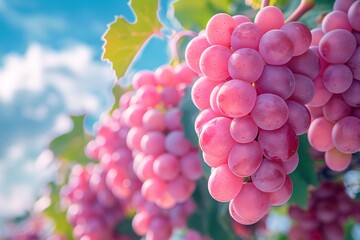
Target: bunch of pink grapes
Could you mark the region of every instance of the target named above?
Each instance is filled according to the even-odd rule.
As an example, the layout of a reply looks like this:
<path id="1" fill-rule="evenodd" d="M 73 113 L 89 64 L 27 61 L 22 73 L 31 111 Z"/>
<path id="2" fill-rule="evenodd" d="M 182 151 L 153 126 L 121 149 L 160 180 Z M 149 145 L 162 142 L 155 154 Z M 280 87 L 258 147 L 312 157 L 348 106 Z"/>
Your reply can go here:
<path id="1" fill-rule="evenodd" d="M 334 2 L 333 11 L 327 14 L 324 18 L 320 27 L 312 30 L 312 44 L 318 53 L 320 58 L 321 66 L 320 74 L 314 79 L 315 89 L 315 94 L 313 99 L 307 105 L 311 113 L 312 119 L 308 134 L 308 138 L 311 145 L 317 150 L 325 153 L 325 161 L 327 166 L 334 171 L 343 171 L 349 166 L 352 158 L 352 154 L 360 151 L 360 36 L 360 1 L 352 0 L 338 0 Z"/>
<path id="2" fill-rule="evenodd" d="M 315 87 L 312 79 L 318 75 L 320 68 L 319 58 L 314 50 L 309 49 L 311 42 L 311 33 L 308 27 L 299 22 L 284 23 L 284 15 L 278 7 L 266 6 L 258 12 L 253 23 L 248 17 L 242 15 L 232 16 L 222 13 L 214 15 L 208 22 L 205 30 L 188 43 L 185 53 L 186 61 L 190 68 L 201 76 L 192 87 L 192 99 L 196 107 L 201 111 L 195 121 L 195 129 L 199 137 L 199 143 L 203 153 L 204 160 L 212 169 L 208 184 L 209 191 L 213 198 L 221 202 L 230 202 L 229 211 L 233 218 L 241 224 L 252 224 L 260 220 L 268 211 L 270 206 L 277 206 L 286 203 L 292 194 L 292 182 L 288 174 L 296 169 L 299 159 L 297 151 L 299 143 L 297 136 L 307 132 L 311 119 L 309 111 L 305 106 L 313 98 Z"/>
<path id="3" fill-rule="evenodd" d="M 125 109 L 122 115 L 123 120 L 130 128 L 126 138 L 127 146 L 131 149 L 134 158 L 133 167 L 135 173 L 142 183 L 141 192 L 143 196 L 146 200 L 154 203 L 163 209 L 169 209 L 173 207 L 178 203 L 182 203 L 186 201 L 190 198 L 196 186 L 196 180 L 202 176 L 202 170 L 201 161 L 198 154 L 198 147 L 194 147 L 185 136 L 181 123 L 181 112 L 179 104 L 184 95 L 185 87 L 189 86 L 193 81 L 196 74 L 188 68 L 186 64 L 181 64 L 174 67 L 169 65 L 162 66 L 155 71 L 142 71 L 135 74 L 132 84 L 135 90 L 121 97 L 120 103 Z"/>
<path id="4" fill-rule="evenodd" d="M 350 198 L 347 194 L 344 187 L 341 183 L 327 182 L 323 182 L 319 188 L 311 192 L 311 195 L 309 199 L 309 205 L 307 209 L 303 209 L 298 206 L 291 206 L 289 209 L 289 215 L 295 223 L 290 230 L 289 235 L 290 240 L 321 239 L 327 240 L 338 239 L 344 239 L 345 235 L 343 227 L 344 223 L 351 217 L 355 217 L 358 222 L 359 214 L 359 203 Z"/>

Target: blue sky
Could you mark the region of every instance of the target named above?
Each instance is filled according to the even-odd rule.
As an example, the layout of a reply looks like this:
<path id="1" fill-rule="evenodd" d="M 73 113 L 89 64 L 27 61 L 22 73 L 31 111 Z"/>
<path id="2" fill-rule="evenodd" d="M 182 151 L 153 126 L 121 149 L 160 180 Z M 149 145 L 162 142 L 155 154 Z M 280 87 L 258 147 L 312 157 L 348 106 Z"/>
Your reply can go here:
<path id="1" fill-rule="evenodd" d="M 90 0 L 53 0 L 49 1 L 39 0 L 0 0 L 0 163 L 0 233 L 1 231 L 1 218 L 14 217 L 22 214 L 31 207 L 37 196 L 42 192 L 47 181 L 53 179 L 59 164 L 47 148 L 48 142 L 55 137 L 70 130 L 72 125 L 68 115 L 88 114 L 91 118 L 90 124 L 111 107 L 114 102 L 111 92 L 116 80 L 109 64 L 101 61 L 103 43 L 101 37 L 107 28 L 107 24 L 114 20 L 115 15 L 123 16 L 132 23 L 136 19 L 128 5 L 128 0 L 110 0 L 106 1 Z M 140 60 L 133 65 L 131 73 L 138 69 L 145 68 L 152 69 L 169 61 L 169 55 L 166 49 L 168 43 L 167 39 L 153 39 L 144 51 Z M 165 16 L 171 0 L 162 0 L 161 20 L 167 27 L 179 29 L 178 22 Z M 154 50 L 158 58 L 154 59 Z"/>

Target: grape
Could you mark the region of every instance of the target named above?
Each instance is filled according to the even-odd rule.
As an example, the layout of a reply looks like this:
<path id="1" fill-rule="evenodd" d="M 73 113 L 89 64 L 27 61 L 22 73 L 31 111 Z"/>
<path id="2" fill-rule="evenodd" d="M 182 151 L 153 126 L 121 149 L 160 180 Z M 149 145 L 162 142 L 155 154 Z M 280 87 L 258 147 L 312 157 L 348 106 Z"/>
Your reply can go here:
<path id="1" fill-rule="evenodd" d="M 190 198 L 192 193 L 195 189 L 195 183 L 194 181 L 189 179 L 183 175 L 179 175 L 178 177 L 168 183 L 168 187 L 170 195 L 173 197 L 179 202 L 183 202 Z"/>
<path id="2" fill-rule="evenodd" d="M 234 19 L 234 20 L 236 24 L 236 26 L 246 22 L 251 22 L 251 19 L 248 17 L 244 15 L 235 15 L 231 17 Z"/>
<path id="3" fill-rule="evenodd" d="M 168 130 L 178 130 L 182 129 L 181 120 L 182 113 L 181 112 L 178 107 L 173 107 L 175 108 L 170 108 L 165 115 L 165 125 Z"/>
<path id="4" fill-rule="evenodd" d="M 344 29 L 350 32 L 352 31 L 352 28 L 349 22 L 348 17 L 346 13 L 342 11 L 336 11 L 336 10 L 331 12 L 325 16 L 322 22 L 322 28 L 325 34 L 333 30 L 338 29 Z"/>
<path id="5" fill-rule="evenodd" d="M 350 58 L 353 54 L 356 48 L 356 40 L 352 33 L 346 30 L 342 29 L 336 29 L 324 35 L 319 44 L 319 48 L 320 54 L 324 59 L 330 63 L 346 63 Z"/>
<path id="6" fill-rule="evenodd" d="M 230 76 L 234 79 L 238 79 L 246 81 L 250 83 L 257 81 L 261 74 L 263 70 L 264 66 L 264 62 L 262 58 L 259 53 L 255 50 L 250 48 L 241 48 L 232 53 L 229 59 L 228 65 L 228 69 Z"/>
<path id="7" fill-rule="evenodd" d="M 234 206 L 233 200 L 231 200 L 229 204 L 229 212 L 232 218 L 237 222 L 243 225 L 251 225 L 259 221 L 262 218 L 256 219 L 245 219 L 241 216 L 235 211 Z"/>
<path id="8" fill-rule="evenodd" d="M 234 51 L 235 51 L 242 48 L 249 48 L 257 50 L 262 34 L 260 30 L 257 26 L 257 25 L 251 22 L 243 22 L 245 23 L 238 24 L 234 30 L 231 37 L 231 46 Z"/>
<path id="9" fill-rule="evenodd" d="M 315 92 L 315 86 L 313 81 L 308 77 L 304 75 L 300 74 L 294 74 L 295 83 L 295 87 L 293 92 L 291 96 L 290 97 L 291 100 L 295 100 L 301 104 L 306 104 L 310 102 L 314 96 Z"/>
<path id="10" fill-rule="evenodd" d="M 360 5 L 359 1 L 355 1 L 350 7 L 348 11 L 348 19 L 350 23 L 350 24 L 354 30 L 359 31 L 360 31 L 360 20 L 359 22 L 360 16 Z"/>
<path id="11" fill-rule="evenodd" d="M 223 164 L 226 164 L 227 162 L 227 156 L 223 157 L 219 157 L 210 155 L 203 152 L 202 155 L 204 160 L 206 164 L 213 168 L 215 168 Z"/>
<path id="12" fill-rule="evenodd" d="M 217 79 L 220 81 L 227 79 L 229 77 L 228 66 L 228 62 L 230 57 L 232 53 L 230 49 L 226 47 L 219 45 L 213 45 L 209 47 L 202 53 L 202 54 L 200 58 L 200 68 L 202 73 L 207 77 L 213 79 Z"/>
<path id="13" fill-rule="evenodd" d="M 262 162 L 260 166 L 255 173 L 251 175 L 251 178 L 254 185 L 260 190 L 264 192 L 274 192 L 280 189 L 284 184 L 286 175 L 283 167 L 279 161 L 274 160 L 270 160 L 265 158 Z"/>
<path id="14" fill-rule="evenodd" d="M 336 218 L 338 214 L 337 209 L 336 211 L 337 206 L 333 203 L 335 202 L 326 201 L 328 202 L 321 202 L 317 204 L 316 215 L 320 222 L 327 223 L 333 222 Z"/>
<path id="15" fill-rule="evenodd" d="M 321 39 L 324 35 L 324 33 L 322 29 L 322 28 L 317 27 L 319 28 L 315 28 L 311 30 L 312 39 L 311 42 L 311 46 L 318 46 Z"/>
<path id="16" fill-rule="evenodd" d="M 207 108 L 210 108 L 210 100 L 209 102 L 210 95 L 212 91 L 218 83 L 215 81 L 211 80 L 206 77 L 202 77 L 198 79 L 197 79 L 193 85 L 191 91 L 191 97 L 194 104 L 199 110 L 203 110 Z"/>
<path id="17" fill-rule="evenodd" d="M 163 105 L 169 108 L 179 105 L 181 98 L 181 97 L 177 89 L 173 87 L 164 87 L 162 88 L 161 97 Z"/>
<path id="18" fill-rule="evenodd" d="M 290 158 L 284 161 L 282 161 L 282 164 L 284 168 L 286 174 L 290 174 L 291 173 L 295 170 L 298 165 L 299 161 L 299 154 L 297 153 L 295 154 Z"/>
<path id="19" fill-rule="evenodd" d="M 313 107 L 321 107 L 325 105 L 331 98 L 332 97 L 332 93 L 327 90 L 324 85 L 323 81 L 321 77 L 317 77 L 313 80 L 315 87 L 315 91 L 314 95 L 312 99 L 308 104 L 308 106 Z"/>
<path id="20" fill-rule="evenodd" d="M 197 135 L 201 135 L 200 134 L 202 130 L 203 125 L 208 122 L 212 119 L 218 117 L 218 115 L 210 108 L 208 108 L 202 111 L 197 115 L 194 123 L 195 127 L 195 132 L 196 130 Z"/>
<path id="21" fill-rule="evenodd" d="M 332 130 L 332 140 L 334 144 L 335 147 L 342 152 L 345 153 L 351 154 L 360 151 L 360 119 L 356 117 L 352 116 L 348 116 L 343 118 L 337 122 L 334 126 Z"/>
<path id="22" fill-rule="evenodd" d="M 215 168 L 211 173 L 208 182 L 208 186 L 209 192 L 214 199 L 221 202 L 227 202 L 237 196 L 241 189 L 243 184 L 243 178 L 235 175 L 232 172 L 226 164 L 224 164 Z"/>
<path id="23" fill-rule="evenodd" d="M 320 63 L 319 58 L 317 54 L 313 49 L 309 48 L 306 52 L 298 56 L 293 57 L 287 64 L 287 65 L 293 73 L 305 75 L 311 79 L 313 79 L 319 74 L 320 70 Z"/>
<path id="24" fill-rule="evenodd" d="M 285 181 L 282 187 L 278 190 L 269 194 L 270 196 L 270 202 L 272 206 L 278 206 L 282 205 L 287 202 L 290 198 L 292 194 L 293 190 L 293 184 L 291 179 L 287 174 L 285 177 Z"/>
<path id="25" fill-rule="evenodd" d="M 191 70 L 192 70 L 198 73 L 201 73 L 200 66 L 200 59 L 201 55 L 210 45 L 207 40 L 205 36 L 198 36 L 194 38 L 193 38 L 188 44 L 185 50 L 185 56 L 186 62 Z"/>
<path id="26" fill-rule="evenodd" d="M 157 105 L 160 101 L 160 96 L 154 85 L 144 85 L 139 88 L 138 87 L 137 94 L 138 95 L 142 105 L 146 107 L 152 107 Z"/>
<path id="27" fill-rule="evenodd" d="M 249 182 L 242 186 L 242 188 L 238 195 L 234 198 L 232 204 L 234 209 L 238 216 L 246 220 L 258 220 L 264 216 L 268 212 L 270 205 L 270 197 L 268 193 L 264 193 L 257 189 L 253 183 Z"/>
<path id="28" fill-rule="evenodd" d="M 172 87 L 176 85 L 175 74 L 172 66 L 168 65 L 163 65 L 156 69 L 154 74 L 158 85 L 160 85 L 168 87 Z M 138 95 L 138 92 L 137 93 Z"/>
<path id="29" fill-rule="evenodd" d="M 263 33 L 267 32 L 274 29 L 280 29 L 284 24 L 284 18 L 283 14 L 279 8 L 272 6 L 267 6 L 259 10 L 255 17 L 254 22 L 259 28 Z"/>
<path id="30" fill-rule="evenodd" d="M 221 87 L 224 83 L 219 83 L 217 86 L 216 85 L 210 95 L 210 104 L 211 108 L 217 115 L 221 116 L 225 116 L 225 115 L 219 108 L 217 99 L 217 95 Z"/>
<path id="31" fill-rule="evenodd" d="M 334 2 L 333 9 L 334 10 L 339 10 L 344 12 L 347 13 L 349 9 L 353 2 L 357 1 L 355 0 L 337 0 Z"/>
<path id="32" fill-rule="evenodd" d="M 153 163 L 153 170 L 157 177 L 163 180 L 168 181 L 172 180 L 173 179 L 179 174 L 180 170 L 180 164 L 179 159 L 175 155 L 168 153 L 163 153 L 156 158 Z"/>
<path id="33" fill-rule="evenodd" d="M 302 23 L 298 22 L 291 22 L 284 24 L 281 28 L 291 40 L 293 43 L 294 47 L 294 51 L 293 56 L 297 56 L 303 54 L 309 47 L 311 43 L 311 39 L 312 39 L 311 33 L 308 27 Z"/>
<path id="34" fill-rule="evenodd" d="M 308 133 L 308 140 L 312 147 L 319 151 L 327 151 L 334 147 L 333 142 L 331 137 L 332 131 L 334 124 L 330 122 L 323 117 L 319 117 L 312 121 L 309 128 Z"/>
<path id="35" fill-rule="evenodd" d="M 336 122 L 343 118 L 344 117 L 349 116 L 351 112 L 351 107 L 348 105 L 346 103 L 341 96 L 342 95 L 335 95 L 322 107 L 322 111 L 324 116 L 328 121 L 332 122 Z"/>
<path id="36" fill-rule="evenodd" d="M 222 45 L 226 47 L 230 47 L 230 44 L 231 34 L 236 26 L 236 22 L 234 20 L 230 15 L 223 13 L 219 13 L 215 15 L 208 21 L 208 22 L 206 26 L 206 35 L 208 42 L 212 45 Z"/>
<path id="37" fill-rule="evenodd" d="M 353 81 L 351 85 L 348 90 L 341 94 L 344 100 L 349 106 L 354 107 L 360 107 L 360 93 L 359 95 L 360 87 L 360 81 Z"/>
<path id="38" fill-rule="evenodd" d="M 270 30 L 264 34 L 260 40 L 259 45 L 259 53 L 266 63 L 274 65 L 281 65 L 287 63 L 291 59 L 294 52 L 294 47 L 293 43 L 289 37 L 288 37 L 284 31 L 280 30 Z"/>
<path id="39" fill-rule="evenodd" d="M 239 143 L 233 146 L 228 156 L 228 165 L 231 171 L 237 176 L 242 177 L 246 177 L 250 176 L 262 165 L 263 157 L 262 150 L 260 146 L 257 141 L 253 141 L 248 143 Z"/>
<path id="40" fill-rule="evenodd" d="M 258 127 L 253 120 L 250 115 L 246 115 L 246 116 L 234 118 L 231 123 L 230 128 L 230 133 L 233 139 L 240 143 L 248 143 L 254 140 L 256 137 L 258 133 Z"/>
<path id="41" fill-rule="evenodd" d="M 140 235 L 144 235 L 148 232 L 149 226 L 151 222 L 151 215 L 144 211 L 145 212 L 138 212 L 134 217 L 132 221 L 132 227 L 136 234 Z"/>
<path id="42" fill-rule="evenodd" d="M 144 153 L 154 155 L 156 156 L 159 155 L 165 151 L 165 137 L 163 133 L 159 131 L 149 131 L 142 137 L 140 143 L 141 149 Z"/>
<path id="43" fill-rule="evenodd" d="M 132 85 L 133 85 L 135 89 L 139 89 L 141 86 L 148 85 L 156 85 L 156 80 L 153 72 L 147 70 L 143 70 L 145 71 L 138 72 L 134 74 L 132 81 Z"/>
<path id="44" fill-rule="evenodd" d="M 136 105 L 129 106 L 123 113 L 123 118 L 127 125 L 132 127 L 134 126 L 138 126 L 136 127 L 142 126 L 142 118 L 146 111 L 146 109 L 144 106 L 136 104 Z"/>
<path id="45" fill-rule="evenodd" d="M 203 174 L 201 162 L 197 151 L 192 151 L 181 157 L 180 161 L 181 167 L 181 171 L 184 176 L 194 181 L 200 178 L 202 175 Z"/>
<path id="46" fill-rule="evenodd" d="M 229 80 L 222 85 L 219 90 L 217 94 L 217 104 L 221 112 L 223 112 L 226 116 L 231 117 L 241 117 L 247 115 L 253 108 L 255 104 L 256 98 L 256 91 L 253 86 L 249 83 L 244 81 L 238 80 Z"/>
<path id="47" fill-rule="evenodd" d="M 293 93 L 295 89 L 295 79 L 294 75 L 289 68 L 285 66 L 281 66 L 265 65 L 263 72 L 259 79 L 256 83 L 256 88 L 259 94 L 266 93 L 271 93 L 279 96 L 284 99 L 289 98 Z"/>
<path id="48" fill-rule="evenodd" d="M 285 161 L 293 156 L 297 152 L 299 144 L 298 139 L 294 131 L 286 124 L 280 128 L 275 130 L 268 131 L 270 130 L 260 130 L 258 137 L 258 141 L 263 151 L 265 157 L 274 160 L 280 160 Z M 281 141 L 281 145 L 277 144 Z"/>
<path id="49" fill-rule="evenodd" d="M 228 156 L 231 149 L 236 142 L 233 139 L 230 134 L 230 129 L 231 119 L 223 117 L 216 117 L 204 125 L 199 137 L 199 143 L 202 151 L 206 153 L 220 158 Z"/>
<path id="50" fill-rule="evenodd" d="M 146 131 L 157 130 L 157 131 L 161 131 L 165 130 L 165 118 L 163 114 L 160 110 L 154 109 L 150 109 L 146 111 L 142 118 L 143 126 Z"/>
<path id="51" fill-rule="evenodd" d="M 280 97 L 273 94 L 267 93 L 265 94 L 260 94 L 257 99 L 254 107 L 250 114 L 252 118 L 259 128 L 266 130 L 272 130 L 277 129 L 284 125 L 287 120 L 289 115 L 289 111 L 285 101 Z"/>
<path id="52" fill-rule="evenodd" d="M 286 123 L 293 129 L 296 134 L 296 135 L 300 135 L 306 133 L 309 127 L 311 122 L 311 118 L 310 113 L 307 108 L 303 105 L 295 101 L 289 100 L 287 101 L 286 101 L 289 111 L 289 115 L 288 119 Z"/>
<path id="53" fill-rule="evenodd" d="M 167 135 L 165 139 L 165 147 L 168 152 L 178 156 L 182 156 L 189 152 L 191 148 L 191 143 L 187 140 L 183 131 L 181 130 L 177 130 L 169 133 Z"/>
<path id="54" fill-rule="evenodd" d="M 325 70 L 323 74 L 323 83 L 326 88 L 329 92 L 336 93 L 342 93 L 346 91 L 351 85 L 353 80 L 353 76 L 352 72 L 348 66 L 343 64 L 330 64 Z"/>
<path id="55" fill-rule="evenodd" d="M 358 46 L 353 55 L 347 63 L 347 64 L 350 68 L 352 72 L 355 79 L 360 80 L 360 47 L 359 48 Z M 359 46 L 360 46 L 360 44 L 358 44 Z"/>

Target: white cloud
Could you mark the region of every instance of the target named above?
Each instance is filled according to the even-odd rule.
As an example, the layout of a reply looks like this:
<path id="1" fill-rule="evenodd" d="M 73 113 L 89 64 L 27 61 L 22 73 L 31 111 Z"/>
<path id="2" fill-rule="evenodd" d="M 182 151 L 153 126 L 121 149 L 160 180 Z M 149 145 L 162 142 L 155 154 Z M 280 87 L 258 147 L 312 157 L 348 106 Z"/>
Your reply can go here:
<path id="1" fill-rule="evenodd" d="M 1 115 L 0 122 L 0 217 L 18 216 L 31 207 L 35 198 L 50 177 L 55 175 L 54 158 L 46 151 L 49 141 L 55 137 L 70 130 L 71 122 L 68 115 L 90 114 L 96 116 L 109 109 L 114 101 L 111 91 L 115 81 L 113 73 L 108 64 L 93 60 L 93 52 L 87 45 L 79 44 L 57 51 L 49 49 L 37 44 L 31 44 L 24 55 L 10 54 L 3 59 L 3 64 L 0 68 L 0 111 Z"/>

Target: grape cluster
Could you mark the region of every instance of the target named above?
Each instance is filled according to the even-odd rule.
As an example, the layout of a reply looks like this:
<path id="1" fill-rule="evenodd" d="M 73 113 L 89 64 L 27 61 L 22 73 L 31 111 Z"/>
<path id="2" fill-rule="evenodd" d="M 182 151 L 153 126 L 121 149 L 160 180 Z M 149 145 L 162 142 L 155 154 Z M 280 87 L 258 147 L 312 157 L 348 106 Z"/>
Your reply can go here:
<path id="1" fill-rule="evenodd" d="M 320 27 L 312 30 L 312 49 L 316 50 L 320 59 L 321 65 L 320 74 L 314 79 L 315 89 L 314 97 L 307 105 L 311 113 L 312 119 L 308 134 L 308 138 L 311 145 L 317 150 L 325 153 L 325 161 L 327 166 L 334 171 L 343 171 L 350 165 L 352 154 L 360 150 L 360 49 L 360 1 L 352 0 L 338 0 L 334 2 L 333 11 L 327 14 L 324 18 Z"/>
<path id="2" fill-rule="evenodd" d="M 299 22 L 284 23 L 284 15 L 278 7 L 266 6 L 258 12 L 253 23 L 248 17 L 241 15 L 232 16 L 222 13 L 214 15 L 208 22 L 205 30 L 189 42 L 184 55 L 189 67 L 201 76 L 192 87 L 192 99 L 196 107 L 201 111 L 194 122 L 204 160 L 212 169 L 208 184 L 209 191 L 213 198 L 221 202 L 230 202 L 229 210 L 234 219 L 243 224 L 252 224 L 260 220 L 268 212 L 270 205 L 277 206 L 287 202 L 292 193 L 292 182 L 288 174 L 295 170 L 299 159 L 297 152 L 299 143 L 297 136 L 307 132 L 311 118 L 305 104 L 309 103 L 313 97 L 315 88 L 312 79 L 318 75 L 320 68 L 319 58 L 313 49 L 309 49 L 311 42 L 311 32 L 305 25 Z"/>
<path id="3" fill-rule="evenodd" d="M 80 165 L 76 165 L 73 167 L 69 177 L 69 181 L 67 185 L 63 187 L 61 193 L 63 202 L 68 207 L 67 212 L 67 218 L 69 222 L 73 227 L 73 234 L 75 238 L 80 240 L 85 239 L 90 239 L 94 240 L 101 239 L 112 239 L 116 240 L 125 239 L 124 236 L 120 236 L 116 231 L 116 226 L 124 217 L 126 209 L 126 202 L 121 201 L 112 193 L 111 189 L 107 186 L 106 182 L 107 170 L 101 165 L 97 165 L 89 164 L 85 167 Z"/>
<path id="4" fill-rule="evenodd" d="M 343 185 L 339 183 L 329 182 L 323 182 L 319 188 L 311 192 L 308 209 L 304 210 L 298 206 L 291 206 L 289 209 L 289 215 L 295 223 L 293 227 L 290 229 L 289 236 L 290 240 L 316 239 L 331 240 L 344 239 L 344 230 L 342 226 L 348 218 L 353 217 L 359 221 L 359 203 L 351 199 L 347 194 Z"/>
<path id="5" fill-rule="evenodd" d="M 135 173 L 142 182 L 141 192 L 146 200 L 154 203 L 164 209 L 169 209 L 173 207 L 178 203 L 184 202 L 190 198 L 194 190 L 196 185 L 195 181 L 202 176 L 202 168 L 200 159 L 198 155 L 198 148 L 191 145 L 190 141 L 185 138 L 181 123 L 181 111 L 179 108 L 180 101 L 184 95 L 185 88 L 191 84 L 196 74 L 188 68 L 186 64 L 181 64 L 174 67 L 166 65 L 159 68 L 154 72 L 150 71 L 142 71 L 135 74 L 133 81 L 134 91 L 128 95 L 124 96 L 120 100 L 125 109 L 123 113 L 123 119 L 130 129 L 126 139 L 127 146 L 131 149 L 134 158 L 133 167 Z"/>

